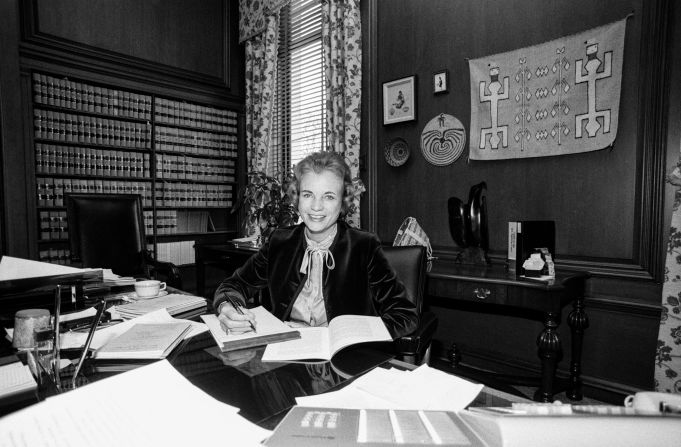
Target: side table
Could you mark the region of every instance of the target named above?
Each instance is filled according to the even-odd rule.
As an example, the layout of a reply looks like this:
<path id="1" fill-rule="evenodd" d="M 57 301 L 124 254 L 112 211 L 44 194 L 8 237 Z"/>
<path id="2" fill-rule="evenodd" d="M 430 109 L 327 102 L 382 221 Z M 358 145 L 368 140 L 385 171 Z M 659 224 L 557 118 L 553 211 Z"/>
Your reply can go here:
<path id="1" fill-rule="evenodd" d="M 584 332 L 589 323 L 584 304 L 584 289 L 588 273 L 558 274 L 555 279 L 545 281 L 516 277 L 515 273 L 508 273 L 503 265 L 477 266 L 440 262 L 436 261 L 431 272 L 428 273 L 428 297 L 434 296 L 448 300 L 481 303 L 474 307 L 475 311 L 484 312 L 490 309 L 488 305 L 517 308 L 541 312 L 543 316 L 543 328 L 537 338 L 538 356 L 541 363 L 541 373 L 539 387 L 533 399 L 549 403 L 555 393 L 556 372 L 558 360 L 562 351 L 561 342 L 557 329 L 560 325 L 562 309 L 571 304 L 572 308 L 567 319 L 571 332 L 571 353 L 568 390 L 566 395 L 571 399 L 579 401 L 582 397 L 581 360 Z"/>
<path id="2" fill-rule="evenodd" d="M 252 255 L 258 250 L 253 247 L 237 247 L 231 243 L 225 244 L 195 244 L 196 282 L 198 295 L 205 298 L 206 286 L 206 278 L 205 274 L 207 265 L 214 265 L 222 269 L 231 274 L 235 269 L 239 267 Z"/>

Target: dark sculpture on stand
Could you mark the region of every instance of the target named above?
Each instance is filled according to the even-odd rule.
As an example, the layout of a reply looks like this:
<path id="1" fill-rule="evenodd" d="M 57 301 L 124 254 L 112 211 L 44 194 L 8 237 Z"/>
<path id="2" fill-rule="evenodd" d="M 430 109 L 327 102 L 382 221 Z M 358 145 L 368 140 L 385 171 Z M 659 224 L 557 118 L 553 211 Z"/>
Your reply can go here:
<path id="1" fill-rule="evenodd" d="M 454 241 L 461 250 L 457 255 L 456 262 L 467 264 L 490 264 L 487 254 L 489 247 L 486 201 L 486 183 L 482 182 L 471 187 L 467 203 L 463 203 L 459 198 L 451 197 L 448 201 L 449 230 Z"/>

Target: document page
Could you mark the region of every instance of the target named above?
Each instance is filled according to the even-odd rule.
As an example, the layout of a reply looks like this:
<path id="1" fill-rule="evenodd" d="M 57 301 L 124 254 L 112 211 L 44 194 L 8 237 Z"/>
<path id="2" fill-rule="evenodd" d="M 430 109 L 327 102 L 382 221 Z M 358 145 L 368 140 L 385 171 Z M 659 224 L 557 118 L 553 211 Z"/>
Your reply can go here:
<path id="1" fill-rule="evenodd" d="M 262 362 L 275 361 L 308 360 L 328 360 L 332 357 L 329 348 L 329 343 L 328 328 L 324 327 L 306 327 L 304 328 L 298 328 L 301 338 L 267 345 L 262 357 Z"/>
<path id="2" fill-rule="evenodd" d="M 238 409 L 218 401 L 193 385 L 165 360 L 164 360 L 89 384 L 81 388 L 55 396 L 0 419 L 0 445 L 16 447 L 119 446 L 149 446 L 224 445 L 227 439 L 236 446 L 260 446 L 261 441 L 271 433 L 253 424 L 237 414 Z M 212 429 L 198 429 L 201 427 L 220 427 Z"/>
<path id="3" fill-rule="evenodd" d="M 136 324 L 127 331 L 109 342 L 97 351 L 93 357 L 99 359 L 130 359 L 134 358 L 147 359 L 163 358 L 175 346 L 182 340 L 185 333 L 191 329 L 190 322 L 176 322 L 174 323 L 160 323 Z"/>
<path id="4" fill-rule="evenodd" d="M 329 334 L 331 353 L 334 354 L 343 348 L 357 343 L 387 341 L 392 341 L 392 338 L 380 317 L 353 315 L 343 315 L 333 318 L 329 325 Z"/>

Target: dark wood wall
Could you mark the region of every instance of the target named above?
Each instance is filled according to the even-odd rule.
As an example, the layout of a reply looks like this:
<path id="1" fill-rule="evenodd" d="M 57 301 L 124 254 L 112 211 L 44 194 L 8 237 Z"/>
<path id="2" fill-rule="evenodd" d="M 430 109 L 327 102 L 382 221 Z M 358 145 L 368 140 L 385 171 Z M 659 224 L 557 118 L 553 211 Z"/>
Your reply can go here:
<path id="1" fill-rule="evenodd" d="M 2 206 L 0 254 L 29 258 L 37 257 L 32 148 L 30 137 L 30 74 L 32 70 L 40 70 L 59 75 L 211 105 L 243 110 L 244 96 L 243 47 L 238 44 L 238 2 L 227 0 L 200 0 L 189 2 L 179 0 L 157 1 L 116 0 L 95 2 L 86 0 L 7 0 L 0 3 L 0 48 L 3 62 L 0 69 L 0 103 L 2 171 Z"/>
<path id="2" fill-rule="evenodd" d="M 664 170 L 678 158 L 679 131 L 675 129 L 679 116 L 679 91 L 670 78 L 679 79 L 679 64 L 670 56 L 679 50 L 678 15 L 672 2 L 633 0 L 588 1 L 558 0 L 471 1 L 447 0 L 398 0 L 377 2 L 364 8 L 372 16 L 364 36 L 369 39 L 368 58 L 374 65 L 366 73 L 373 81 L 363 98 L 373 97 L 373 125 L 365 144 L 373 153 L 365 156 L 373 166 L 367 210 L 371 225 L 385 242 L 390 242 L 404 217 L 413 216 L 423 225 L 438 256 L 451 257 L 457 250 L 447 228 L 447 198 L 455 196 L 466 201 L 471 185 L 486 180 L 492 261 L 501 263 L 506 256 L 508 220 L 551 219 L 556 221 L 556 256 L 559 269 L 590 271 L 594 277 L 588 283 L 587 303 L 591 321 L 584 352 L 584 374 L 591 385 L 618 391 L 651 387 L 665 249 L 672 191 L 663 184 Z M 441 112 L 456 116 L 469 130 L 470 118 L 470 92 L 467 60 L 532 45 L 622 19 L 628 14 L 626 34 L 618 135 L 612 148 L 589 153 L 521 160 L 467 161 L 468 144 L 459 160 L 446 167 L 434 167 L 422 157 L 419 145 L 420 134 L 427 122 Z M 481 315 L 451 307 L 434 297 L 431 302 L 441 318 L 438 337 L 444 350 L 454 340 L 481 362 L 504 362 L 529 369 L 536 366 L 535 338 L 541 328 L 540 322 L 523 322 L 503 315 Z M 417 77 L 417 120 L 383 126 L 381 93 L 382 83 L 410 75 Z M 412 154 L 406 164 L 395 169 L 384 162 L 383 147 L 396 136 L 406 139 Z M 434 96 L 431 85 L 434 71 L 449 69 L 449 93 Z"/>

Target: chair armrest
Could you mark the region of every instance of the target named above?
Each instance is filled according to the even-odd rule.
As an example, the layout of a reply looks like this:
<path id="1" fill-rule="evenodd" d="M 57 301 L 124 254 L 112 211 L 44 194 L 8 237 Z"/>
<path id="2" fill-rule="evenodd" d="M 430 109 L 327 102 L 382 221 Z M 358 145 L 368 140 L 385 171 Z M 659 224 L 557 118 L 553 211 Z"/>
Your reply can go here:
<path id="1" fill-rule="evenodd" d="M 425 310 L 421 315 L 419 326 L 412 334 L 398 338 L 394 342 L 397 354 L 407 361 L 414 363 L 418 363 L 430 345 L 438 324 L 438 320 L 434 313 Z"/>
<path id="2" fill-rule="evenodd" d="M 159 261 L 153 258 L 148 251 L 145 251 L 145 260 L 147 265 L 153 273 L 160 273 L 165 279 L 166 284 L 171 287 L 182 290 L 182 282 L 179 268 L 177 266 L 170 262 Z"/>

